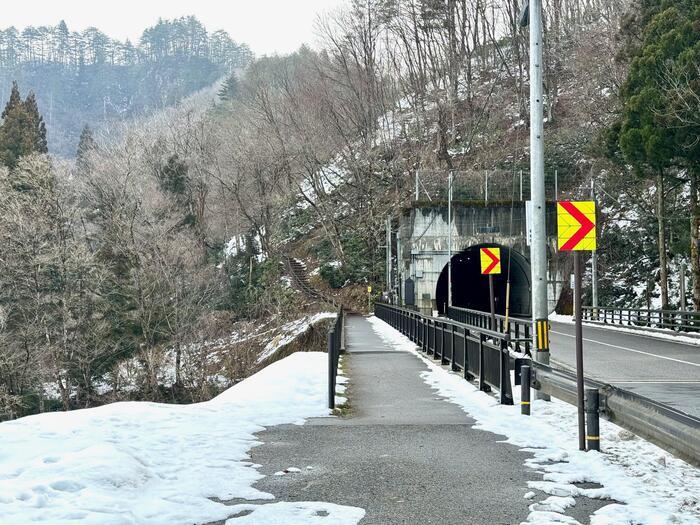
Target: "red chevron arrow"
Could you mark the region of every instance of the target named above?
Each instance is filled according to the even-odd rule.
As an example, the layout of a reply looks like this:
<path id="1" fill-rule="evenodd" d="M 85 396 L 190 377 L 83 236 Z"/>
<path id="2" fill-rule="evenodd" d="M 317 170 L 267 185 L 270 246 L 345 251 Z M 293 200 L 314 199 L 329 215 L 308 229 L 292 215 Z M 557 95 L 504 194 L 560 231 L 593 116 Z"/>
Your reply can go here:
<path id="1" fill-rule="evenodd" d="M 572 202 L 566 201 L 561 201 L 559 204 L 580 224 L 580 228 L 561 246 L 560 251 L 571 251 L 584 239 L 589 232 L 595 228 L 595 224 L 578 209 Z"/>
<path id="2" fill-rule="evenodd" d="M 489 248 L 482 248 L 483 252 L 490 258 L 492 262 L 491 263 L 485 270 L 483 275 L 487 275 L 490 274 L 493 269 L 499 264 L 500 261 L 501 260 L 492 253 Z"/>

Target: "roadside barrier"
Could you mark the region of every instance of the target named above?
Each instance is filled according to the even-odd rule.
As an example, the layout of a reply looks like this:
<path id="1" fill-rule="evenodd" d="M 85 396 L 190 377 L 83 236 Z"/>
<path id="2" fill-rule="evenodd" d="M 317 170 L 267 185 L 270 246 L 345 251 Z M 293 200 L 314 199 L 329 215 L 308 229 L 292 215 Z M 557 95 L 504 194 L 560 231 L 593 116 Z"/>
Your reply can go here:
<path id="1" fill-rule="evenodd" d="M 574 373 L 538 363 L 526 358 L 512 358 L 510 352 L 519 343 L 524 344 L 523 339 L 512 338 L 516 325 L 510 325 L 506 334 L 500 333 L 478 326 L 474 326 L 451 319 L 426 316 L 416 311 L 378 302 L 375 306 L 375 315 L 412 340 L 423 352 L 462 374 L 464 378 L 477 380 L 480 390 L 489 391 L 493 388 L 499 390 L 499 399 L 502 404 L 513 404 L 510 370 L 515 370 L 515 385 L 521 386 L 521 414 L 531 414 L 530 387 L 577 406 L 577 385 Z M 585 378 L 586 392 L 585 399 L 587 426 L 586 441 L 588 450 L 600 450 L 599 416 L 652 442 L 696 466 L 700 466 L 700 419 L 669 406 L 612 385 Z M 480 316 L 475 316 L 479 323 L 483 322 Z M 491 314 L 479 312 L 488 318 Z"/>
<path id="2" fill-rule="evenodd" d="M 341 354 L 345 352 L 345 313 L 342 307 L 341 307 L 335 320 L 328 333 L 328 406 L 331 410 L 335 408 L 335 397 L 339 358 Z"/>

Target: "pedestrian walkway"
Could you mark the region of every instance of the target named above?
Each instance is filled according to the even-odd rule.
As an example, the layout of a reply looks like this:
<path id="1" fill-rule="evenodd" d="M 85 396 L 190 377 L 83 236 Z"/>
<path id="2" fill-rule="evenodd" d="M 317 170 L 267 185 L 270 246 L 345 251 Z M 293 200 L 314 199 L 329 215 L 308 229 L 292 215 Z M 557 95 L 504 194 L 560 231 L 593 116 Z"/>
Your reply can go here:
<path id="1" fill-rule="evenodd" d="M 314 419 L 301 426 L 282 426 L 271 428 L 258 435 L 263 445 L 252 450 L 252 460 L 264 466 L 259 471 L 267 476 L 256 484 L 256 488 L 274 494 L 278 501 L 321 501 L 364 508 L 367 513 L 362 525 L 412 524 L 469 525 L 519 524 L 527 518 L 529 501 L 523 497 L 529 491 L 527 481 L 542 478 L 539 474 L 523 467 L 528 455 L 509 445 L 498 442 L 502 437 L 472 428 L 474 422 L 457 406 L 440 398 L 419 376 L 427 368 L 415 355 L 388 347 L 376 334 L 367 319 L 350 315 L 347 320 L 344 374 L 351 380 L 348 392 L 349 407 L 343 417 Z M 579 501 L 570 514 L 582 523 L 588 523 L 588 516 L 600 503 Z M 300 467 L 301 473 L 278 476 L 272 474 L 289 467 Z"/>

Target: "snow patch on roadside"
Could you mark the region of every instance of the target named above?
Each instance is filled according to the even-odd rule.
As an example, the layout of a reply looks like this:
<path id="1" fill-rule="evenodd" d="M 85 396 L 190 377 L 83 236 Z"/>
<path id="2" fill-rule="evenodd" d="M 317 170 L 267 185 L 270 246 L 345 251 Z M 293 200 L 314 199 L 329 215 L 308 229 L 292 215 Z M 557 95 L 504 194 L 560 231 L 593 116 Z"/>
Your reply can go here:
<path id="1" fill-rule="evenodd" d="M 327 353 L 300 352 L 274 363 L 208 402 L 190 405 L 174 405 L 140 402 L 119 403 L 65 413 L 46 413 L 0 424 L 0 514 L 3 523 L 19 524 L 41 522 L 54 524 L 69 523 L 80 525 L 118 525 L 144 523 L 151 525 L 181 525 L 228 519 L 236 513 L 232 508 L 211 499 L 272 500 L 273 496 L 251 487 L 262 476 L 250 461 L 249 450 L 260 443 L 254 435 L 266 427 L 281 424 L 303 424 L 307 418 L 327 416 Z M 300 523 L 304 513 L 321 510 L 339 518 L 324 523 L 358 523 L 361 510 L 318 503 L 295 508 L 280 504 L 257 506 L 249 516 L 262 517 L 257 523 Z M 231 522 L 251 523 L 238 517 Z"/>
<path id="2" fill-rule="evenodd" d="M 370 321 L 376 333 L 393 347 L 414 353 L 430 369 L 422 374 L 423 379 L 441 395 L 458 405 L 477 421 L 475 428 L 506 436 L 506 441 L 532 454 L 526 465 L 544 475 L 544 481 L 529 482 L 529 488 L 545 492 L 549 497 L 530 506 L 529 523 L 577 523 L 561 512 L 572 502 L 570 498 L 577 495 L 620 502 L 604 506 L 591 517 L 591 525 L 611 525 L 625 523 L 654 525 L 670 523 L 688 525 L 700 523 L 700 471 L 650 443 L 631 435 L 614 424 L 601 420 L 601 434 L 603 453 L 579 451 L 576 430 L 576 408 L 558 400 L 550 402 L 534 400 L 530 417 L 520 415 L 519 390 L 515 389 L 515 406 L 500 406 L 494 397 L 482 392 L 456 374 L 450 373 L 418 352 L 413 342 L 374 316 Z M 599 483 L 603 488 L 582 489 L 574 484 L 585 482 Z"/>
<path id="3" fill-rule="evenodd" d="M 252 511 L 251 513 L 239 518 L 232 518 L 227 521 L 225 525 L 260 525 L 264 524 L 275 525 L 355 525 L 364 517 L 365 511 L 359 508 L 318 502 L 281 502 L 265 505 L 238 505 L 231 507 L 232 511 L 239 513 L 247 511 Z"/>

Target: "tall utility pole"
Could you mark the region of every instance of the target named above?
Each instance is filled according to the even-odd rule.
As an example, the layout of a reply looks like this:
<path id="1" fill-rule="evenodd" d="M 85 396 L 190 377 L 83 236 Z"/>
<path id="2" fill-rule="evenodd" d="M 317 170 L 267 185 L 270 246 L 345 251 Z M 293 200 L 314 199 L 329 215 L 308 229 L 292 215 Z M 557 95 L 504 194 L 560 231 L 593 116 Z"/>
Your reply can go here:
<path id="1" fill-rule="evenodd" d="M 451 170 L 448 176 L 448 231 L 449 229 L 448 238 L 448 307 L 452 307 L 452 270 L 451 266 L 452 258 L 452 197 L 453 173 Z"/>
<path id="2" fill-rule="evenodd" d="M 390 297 L 393 296 L 392 269 L 392 220 L 390 216 L 386 219 L 386 290 Z"/>
<path id="3" fill-rule="evenodd" d="M 592 254 L 592 305 L 594 309 L 593 314 L 594 318 L 597 318 L 598 313 L 597 309 L 599 305 L 598 300 L 598 260 L 597 251 L 593 251 Z M 591 179 L 591 200 L 595 202 L 595 181 Z"/>
<path id="4" fill-rule="evenodd" d="M 531 122 L 530 131 L 531 165 L 532 236 L 531 253 L 532 275 L 532 294 L 533 332 L 535 339 L 535 361 L 545 364 L 549 363 L 548 333 L 542 334 L 543 330 L 548 330 L 547 271 L 546 220 L 546 205 L 544 165 L 543 97 L 542 0 L 529 0 L 530 49 L 530 102 Z M 538 337 L 538 326 L 542 336 Z"/>

